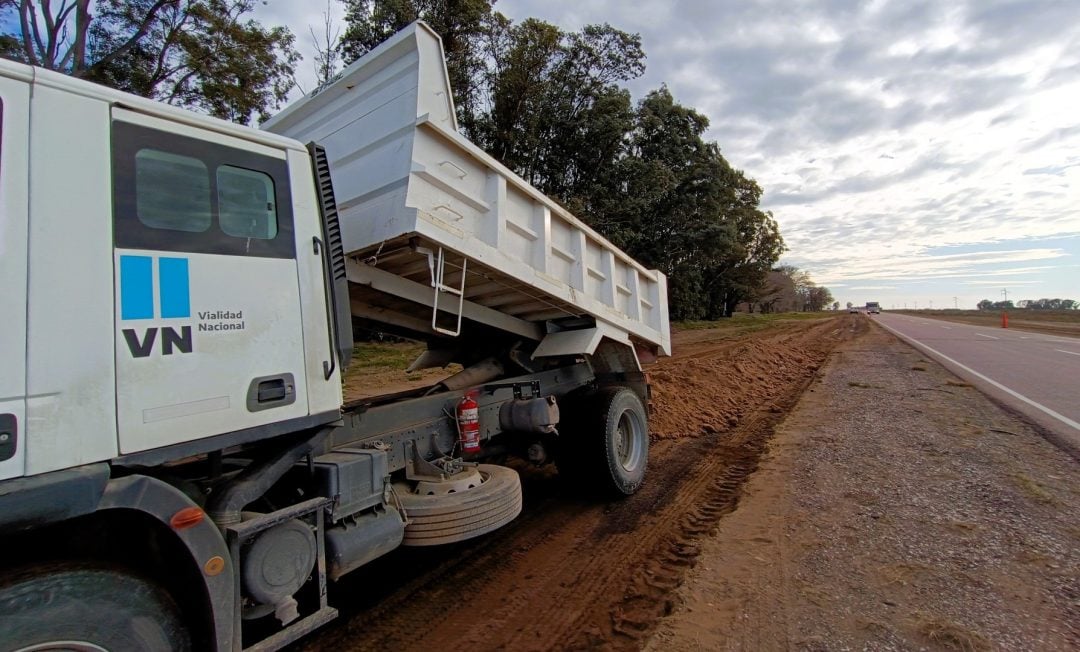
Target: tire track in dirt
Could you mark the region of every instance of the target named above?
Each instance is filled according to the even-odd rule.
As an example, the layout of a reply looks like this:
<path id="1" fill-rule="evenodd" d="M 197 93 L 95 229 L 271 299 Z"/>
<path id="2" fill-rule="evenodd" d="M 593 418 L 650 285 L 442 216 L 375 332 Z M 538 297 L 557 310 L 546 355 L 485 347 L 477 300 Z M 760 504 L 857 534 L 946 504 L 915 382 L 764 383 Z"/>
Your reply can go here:
<path id="1" fill-rule="evenodd" d="M 736 446 L 725 445 L 719 435 L 709 435 L 699 440 L 703 448 L 713 448 L 712 455 L 702 450 L 701 463 L 695 466 L 678 489 L 676 498 L 661 514 L 643 525 L 634 536 L 638 544 L 635 551 L 622 557 L 641 561 L 625 565 L 625 572 L 608 574 L 609 585 L 624 588 L 622 597 L 613 605 L 602 605 L 576 621 L 570 636 L 559 641 L 557 646 L 566 648 L 601 647 L 620 650 L 636 650 L 651 632 L 659 619 L 672 611 L 670 593 L 681 584 L 682 575 L 696 564 L 700 551 L 696 541 L 715 530 L 721 518 L 736 508 L 744 481 L 757 467 L 757 461 L 774 426 L 782 416 L 771 411 L 759 411 L 740 425 L 742 443 Z M 643 538 L 641 532 L 655 533 Z"/>
<path id="2" fill-rule="evenodd" d="M 333 588 L 339 603 L 344 594 L 357 594 L 354 604 L 342 607 L 342 617 L 301 648 L 306 650 L 429 649 L 637 649 L 671 607 L 671 594 L 701 552 L 695 542 L 715 529 L 721 518 L 736 507 L 743 482 L 754 470 L 776 423 L 786 414 L 837 342 L 851 338 L 859 323 L 843 318 L 821 322 L 798 322 L 721 344 L 698 333 L 676 356 L 653 368 L 657 393 L 670 402 L 688 387 L 709 387 L 710 396 L 689 396 L 678 429 L 655 433 L 649 473 L 644 487 L 629 499 L 605 505 L 568 492 L 551 471 L 523 469 L 527 509 L 513 524 L 479 540 L 431 550 L 397 552 Z M 693 412 L 700 400 L 715 402 L 722 391 L 726 410 Z M 758 378 L 771 375 L 776 382 L 761 383 Z"/>

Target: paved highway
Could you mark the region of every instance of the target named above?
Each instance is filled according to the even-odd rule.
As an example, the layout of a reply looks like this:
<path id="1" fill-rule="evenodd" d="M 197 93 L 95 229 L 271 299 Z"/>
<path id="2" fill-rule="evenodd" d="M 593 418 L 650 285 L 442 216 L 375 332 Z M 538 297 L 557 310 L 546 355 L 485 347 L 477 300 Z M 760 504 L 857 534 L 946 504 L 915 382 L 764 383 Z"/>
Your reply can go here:
<path id="1" fill-rule="evenodd" d="M 888 313 L 872 316 L 875 321 L 943 364 L 959 376 L 1037 423 L 1050 432 L 1055 442 L 1070 449 L 1074 456 L 1080 455 L 1080 339 L 1060 337 L 1010 329 L 981 327 Z"/>

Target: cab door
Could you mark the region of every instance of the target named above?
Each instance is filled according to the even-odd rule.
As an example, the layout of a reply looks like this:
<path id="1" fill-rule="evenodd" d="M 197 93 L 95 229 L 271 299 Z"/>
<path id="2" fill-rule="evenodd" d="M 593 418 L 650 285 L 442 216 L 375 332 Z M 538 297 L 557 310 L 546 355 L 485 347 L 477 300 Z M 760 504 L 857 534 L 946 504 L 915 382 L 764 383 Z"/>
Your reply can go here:
<path id="1" fill-rule="evenodd" d="M 112 130 L 117 399 L 119 447 L 122 455 L 233 432 L 249 440 L 268 433 L 266 426 L 308 415 L 303 337 L 291 197 L 286 152 L 255 143 L 114 108 Z"/>
<path id="2" fill-rule="evenodd" d="M 0 480 L 25 474 L 26 426 L 26 352 L 27 288 L 29 132 L 28 127 L 29 81 L 7 76 L 7 70 L 0 78 L 0 280 L 0 382 Z"/>

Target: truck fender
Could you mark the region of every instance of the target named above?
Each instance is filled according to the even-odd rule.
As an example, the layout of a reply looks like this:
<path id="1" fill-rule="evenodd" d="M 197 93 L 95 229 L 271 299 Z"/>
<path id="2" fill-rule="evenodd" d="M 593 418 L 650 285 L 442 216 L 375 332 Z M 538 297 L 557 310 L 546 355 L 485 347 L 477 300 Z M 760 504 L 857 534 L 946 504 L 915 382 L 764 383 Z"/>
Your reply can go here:
<path id="1" fill-rule="evenodd" d="M 596 349 L 594 353 L 587 358 L 592 366 L 599 386 L 626 386 L 635 392 L 644 404 L 648 405 L 649 399 L 648 379 L 643 370 L 635 347 L 629 343 L 608 338 L 604 338 Z"/>
<path id="2" fill-rule="evenodd" d="M 0 526 L 5 534 L 28 530 L 92 513 L 96 510 L 109 480 L 110 470 L 107 464 L 101 463 L 0 482 Z"/>
<path id="3" fill-rule="evenodd" d="M 233 650 L 235 616 L 234 612 L 237 602 L 237 581 L 228 547 L 214 523 L 206 516 L 199 522 L 191 526 L 179 528 L 172 525 L 171 520 L 181 510 L 198 506 L 180 490 L 159 480 L 146 476 L 134 475 L 109 480 L 97 511 L 117 509 L 132 510 L 154 517 L 184 545 L 198 569 L 210 606 L 210 628 L 218 650 Z"/>

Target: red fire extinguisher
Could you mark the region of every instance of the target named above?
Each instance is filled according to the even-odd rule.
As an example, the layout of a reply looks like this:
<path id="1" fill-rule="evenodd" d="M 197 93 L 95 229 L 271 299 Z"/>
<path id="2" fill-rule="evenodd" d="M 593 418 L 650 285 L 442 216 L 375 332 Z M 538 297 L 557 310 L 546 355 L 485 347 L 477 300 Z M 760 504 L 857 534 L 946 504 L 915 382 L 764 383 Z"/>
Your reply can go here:
<path id="1" fill-rule="evenodd" d="M 475 400 L 476 392 L 469 392 L 462 399 L 457 408 L 457 418 L 459 437 L 463 452 L 470 453 L 478 451 L 480 447 L 479 405 Z"/>

